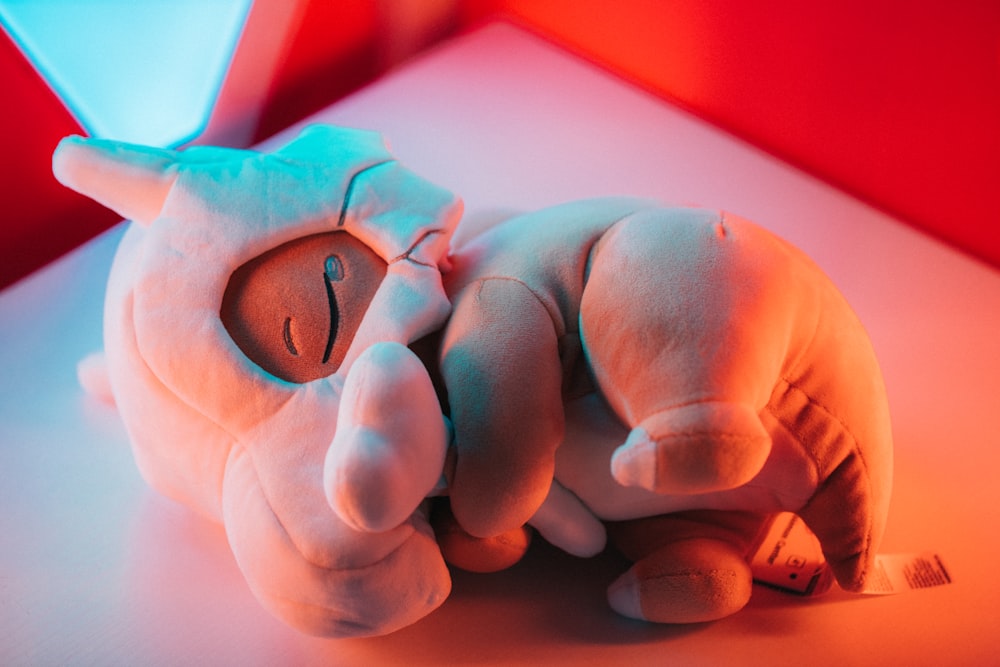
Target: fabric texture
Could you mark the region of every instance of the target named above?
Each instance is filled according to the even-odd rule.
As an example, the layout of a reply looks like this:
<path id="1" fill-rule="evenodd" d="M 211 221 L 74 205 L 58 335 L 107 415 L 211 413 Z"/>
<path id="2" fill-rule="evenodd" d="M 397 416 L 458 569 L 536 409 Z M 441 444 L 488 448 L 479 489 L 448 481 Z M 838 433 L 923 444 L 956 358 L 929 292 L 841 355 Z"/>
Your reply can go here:
<path id="1" fill-rule="evenodd" d="M 450 577 L 420 503 L 438 482 L 446 445 L 442 416 L 440 429 L 407 444 L 425 454 L 433 473 L 397 524 L 383 531 L 360 530 L 343 521 L 328 502 L 324 474 L 349 373 L 359 357 L 377 343 L 404 346 L 442 326 L 450 308 L 441 285 L 440 267 L 461 212 L 461 201 L 397 164 L 374 133 L 315 125 L 273 154 L 212 148 L 167 151 L 98 140 L 65 139 L 53 157 L 57 178 L 133 219 L 115 258 L 106 296 L 105 353 L 113 396 L 128 430 L 138 466 L 152 487 L 224 523 L 235 557 L 253 592 L 273 613 L 308 633 L 336 636 L 383 634 L 414 622 L 439 605 L 450 591 Z M 244 354 L 224 327 L 219 310 L 232 274 L 242 265 L 277 247 L 313 234 L 350 234 L 379 258 L 386 270 L 335 372 L 306 383 L 293 383 L 268 373 Z M 414 400 L 426 407 L 426 386 L 418 377 Z M 371 373 L 371 364 L 362 364 L 361 374 Z"/>
<path id="2" fill-rule="evenodd" d="M 818 536 L 838 582 L 847 590 L 860 590 L 871 570 L 887 517 L 892 471 L 891 431 L 884 387 L 874 352 L 860 322 L 831 282 L 806 255 L 756 225 L 730 215 L 698 209 L 669 209 L 644 200 L 606 199 L 556 207 L 509 220 L 456 251 L 445 285 L 456 307 L 446 327 L 441 361 L 456 433 L 457 462 L 450 500 L 458 522 L 483 538 L 512 529 L 536 513 L 552 478 L 603 521 L 638 520 L 658 537 L 636 541 L 641 532 L 616 530 L 618 545 L 637 557 L 637 566 L 611 589 L 610 602 L 623 613 L 662 622 L 699 621 L 731 614 L 748 600 L 751 574 L 745 563 L 762 523 L 777 511 L 797 511 Z M 712 511 L 699 530 L 677 531 L 675 517 L 689 511 Z M 718 511 L 755 518 L 733 522 Z M 728 584 L 707 575 L 726 573 Z M 672 515 L 655 525 L 647 518 Z"/>
<path id="3" fill-rule="evenodd" d="M 608 604 L 625 615 L 661 622 L 700 622 L 737 612 L 752 593 L 748 558 L 761 525 L 777 511 L 794 510 L 813 528 L 842 587 L 862 588 L 886 524 L 892 469 L 891 428 L 879 367 L 863 327 L 834 286 L 806 256 L 760 227 L 731 215 L 620 197 L 571 203 L 507 220 L 453 248 L 462 202 L 399 165 L 374 133 L 315 125 L 272 154 L 205 147 L 171 151 L 98 140 L 66 138 L 53 157 L 57 178 L 133 220 L 118 249 L 105 300 L 106 383 L 92 358 L 80 372 L 88 385 L 111 395 L 127 427 L 138 467 L 153 487 L 224 524 L 237 562 L 257 598 L 276 615 L 305 632 L 329 636 L 378 635 L 413 623 L 441 604 L 451 588 L 446 561 L 482 572 L 510 566 L 528 549 L 528 525 L 562 549 L 582 557 L 599 553 L 608 537 L 636 564 L 608 589 Z"/>

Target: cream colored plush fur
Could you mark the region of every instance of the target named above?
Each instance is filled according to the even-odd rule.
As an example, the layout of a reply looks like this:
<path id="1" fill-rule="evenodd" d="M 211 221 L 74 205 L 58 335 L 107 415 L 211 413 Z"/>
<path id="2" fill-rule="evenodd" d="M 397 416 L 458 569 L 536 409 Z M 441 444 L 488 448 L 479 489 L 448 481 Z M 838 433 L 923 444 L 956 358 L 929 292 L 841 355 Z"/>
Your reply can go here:
<path id="1" fill-rule="evenodd" d="M 106 299 L 105 346 L 110 390 L 127 426 L 139 468 L 153 487 L 224 524 L 237 561 L 255 595 L 274 613 L 305 632 L 333 636 L 385 634 L 424 617 L 447 597 L 451 580 L 427 515 L 425 497 L 447 493 L 460 529 L 483 540 L 531 522 L 547 540 L 581 556 L 604 547 L 605 531 L 637 564 L 609 589 L 610 604 L 624 614 L 657 621 L 686 622 L 722 617 L 741 608 L 751 594 L 747 552 L 765 517 L 779 510 L 796 510 L 816 532 L 842 586 L 862 586 L 884 527 L 891 481 L 891 434 L 878 366 L 861 325 L 832 285 L 807 257 L 752 223 L 709 211 L 665 208 L 644 200 L 608 199 L 570 204 L 506 221 L 456 249 L 449 244 L 462 210 L 459 200 L 401 167 L 372 133 L 316 125 L 273 154 L 200 147 L 178 152 L 75 138 L 64 140 L 53 159 L 57 178 L 133 220 L 115 259 Z M 232 341 L 219 312 L 233 272 L 253 259 L 298 238 L 337 230 L 362 241 L 387 267 L 340 364 L 315 381 L 291 382 L 262 369 Z M 438 357 L 418 358 L 409 347 L 440 335 Z M 447 397 L 443 406 L 431 377 L 439 374 Z"/>

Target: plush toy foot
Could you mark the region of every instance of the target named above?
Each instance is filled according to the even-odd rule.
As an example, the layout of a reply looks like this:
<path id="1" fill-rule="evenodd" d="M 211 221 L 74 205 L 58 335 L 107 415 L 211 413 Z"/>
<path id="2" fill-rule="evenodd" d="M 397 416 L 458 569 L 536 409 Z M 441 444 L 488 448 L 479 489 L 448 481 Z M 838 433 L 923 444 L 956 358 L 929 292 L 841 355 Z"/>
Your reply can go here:
<path id="1" fill-rule="evenodd" d="M 553 480 L 548 494 L 544 502 L 529 522 L 545 540 L 570 554 L 584 558 L 598 555 L 605 547 L 607 538 L 604 526 L 580 500 L 577 496 L 562 486 L 557 480 Z"/>
<path id="2" fill-rule="evenodd" d="M 621 485 L 641 487 L 657 493 L 699 493 L 731 489 L 748 481 L 758 473 L 770 454 L 771 440 L 756 413 L 748 406 L 736 403 L 718 402 L 701 402 L 662 411 L 645 418 L 631 431 L 625 443 L 615 452 L 611 462 L 612 474 Z"/>
<path id="3" fill-rule="evenodd" d="M 627 617 L 662 623 L 691 623 L 715 620 L 731 615 L 744 607 L 750 598 L 752 587 L 752 576 L 747 557 L 756 544 L 761 529 L 767 517 L 753 512 L 719 511 L 691 511 L 608 524 L 609 534 L 614 544 L 634 565 L 608 588 L 608 602 L 614 610 Z"/>
<path id="4" fill-rule="evenodd" d="M 732 614 L 743 608 L 750 599 L 752 584 L 751 571 L 742 554 L 729 543 L 712 539 L 689 539 L 667 545 L 639 561 L 608 588 L 608 602 L 614 610 L 627 617 L 661 623 L 692 623 L 716 620 Z"/>
<path id="5" fill-rule="evenodd" d="M 447 447 L 446 425 L 429 375 L 418 357 L 402 344 L 384 342 L 371 346 L 358 357 L 348 373 L 338 414 L 337 430 L 325 461 L 324 482 L 328 502 L 342 520 L 357 531 L 381 532 L 398 526 L 409 517 L 441 479 Z"/>
<path id="6" fill-rule="evenodd" d="M 438 501 L 432 516 L 432 523 L 437 541 L 445 560 L 451 565 L 470 572 L 485 573 L 494 572 L 506 569 L 520 561 L 528 549 L 531 539 L 531 530 L 527 527 L 516 528 L 489 538 L 479 538 L 471 535 L 461 528 L 451 511 L 447 501 Z"/>

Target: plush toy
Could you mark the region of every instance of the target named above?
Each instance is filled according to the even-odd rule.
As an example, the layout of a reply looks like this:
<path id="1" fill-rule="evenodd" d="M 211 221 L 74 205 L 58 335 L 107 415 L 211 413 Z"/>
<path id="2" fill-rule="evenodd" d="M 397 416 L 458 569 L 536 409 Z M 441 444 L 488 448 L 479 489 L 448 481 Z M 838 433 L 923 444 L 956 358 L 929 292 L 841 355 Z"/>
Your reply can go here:
<path id="1" fill-rule="evenodd" d="M 636 565 L 609 588 L 609 603 L 622 614 L 666 623 L 716 619 L 739 610 L 750 597 L 749 552 L 765 520 L 777 511 L 796 510 L 816 533 L 840 584 L 852 590 L 863 585 L 884 527 L 891 479 L 891 433 L 878 366 L 862 327 L 833 286 L 805 256 L 751 223 L 705 210 L 664 208 L 643 200 L 607 199 L 570 204 L 505 221 L 457 248 L 450 245 L 462 209 L 459 200 L 397 164 L 376 134 L 315 125 L 272 154 L 207 147 L 173 151 L 76 138 L 64 139 L 53 160 L 58 179 L 132 219 L 112 266 L 105 308 L 105 372 L 143 474 L 153 487 L 223 523 L 237 563 L 258 599 L 272 612 L 303 631 L 330 636 L 381 635 L 414 622 L 436 608 L 449 594 L 446 560 L 476 571 L 513 564 L 527 549 L 526 523 L 570 554 L 591 555 L 603 550 L 607 533 Z"/>

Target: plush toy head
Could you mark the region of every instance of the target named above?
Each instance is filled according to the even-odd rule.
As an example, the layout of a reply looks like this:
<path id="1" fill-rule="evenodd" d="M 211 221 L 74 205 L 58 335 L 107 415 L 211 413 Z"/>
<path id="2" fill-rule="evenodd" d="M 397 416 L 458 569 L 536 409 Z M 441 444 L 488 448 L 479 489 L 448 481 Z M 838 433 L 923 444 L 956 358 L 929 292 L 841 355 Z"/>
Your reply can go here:
<path id="1" fill-rule="evenodd" d="M 76 138 L 65 139 L 54 156 L 54 171 L 61 182 L 94 198 L 134 221 L 122 241 L 113 267 L 106 298 L 105 345 L 111 387 L 143 474 L 155 488 L 225 523 L 236 557 L 256 594 L 275 612 L 308 631 L 324 634 L 378 634 L 411 622 L 445 599 L 449 579 L 429 526 L 415 508 L 440 478 L 446 442 L 443 421 L 427 377 L 403 351 L 362 355 L 387 344 L 403 347 L 441 326 L 450 309 L 440 281 L 449 241 L 462 209 L 459 200 L 397 164 L 376 134 L 317 125 L 272 154 L 209 147 L 175 151 Z M 395 452 L 373 462 L 362 460 L 364 398 L 343 395 L 350 371 L 362 357 L 364 366 L 390 365 L 387 375 L 416 378 L 419 409 L 432 408 L 426 446 L 415 442 L 407 497 L 374 517 L 349 517 L 336 485 L 341 467 L 383 466 L 400 458 Z M 330 452 L 339 425 L 353 423 L 348 451 Z M 354 406 L 345 417 L 342 402 Z"/>

